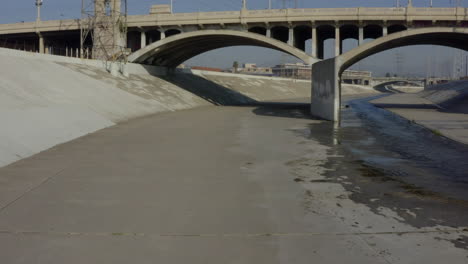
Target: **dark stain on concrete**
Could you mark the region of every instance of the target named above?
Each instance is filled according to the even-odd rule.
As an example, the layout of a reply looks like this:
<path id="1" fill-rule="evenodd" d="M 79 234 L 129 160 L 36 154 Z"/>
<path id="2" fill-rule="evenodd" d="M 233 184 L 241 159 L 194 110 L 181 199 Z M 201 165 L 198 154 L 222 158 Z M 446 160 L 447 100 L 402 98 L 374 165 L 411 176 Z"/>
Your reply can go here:
<path id="1" fill-rule="evenodd" d="M 342 110 L 344 121 L 339 128 L 329 121 L 310 125 L 309 130 L 290 130 L 300 137 L 316 141 L 331 148 L 327 151 L 329 156 L 324 166 L 326 170 L 324 180 L 307 180 L 312 183 L 331 182 L 340 184 L 350 193 L 349 198 L 355 202 L 367 205 L 375 214 L 381 214 L 380 208 L 385 207 L 395 211 L 401 219 L 395 219 L 417 228 L 434 227 L 441 225 L 456 228 L 462 228 L 468 226 L 468 147 L 433 135 L 433 133 L 373 106 L 365 100 L 358 100 L 349 102 L 351 108 Z M 309 161 L 301 159 L 287 163 L 293 170 L 305 165 Z M 466 237 L 452 242 L 459 247 L 465 247 Z"/>

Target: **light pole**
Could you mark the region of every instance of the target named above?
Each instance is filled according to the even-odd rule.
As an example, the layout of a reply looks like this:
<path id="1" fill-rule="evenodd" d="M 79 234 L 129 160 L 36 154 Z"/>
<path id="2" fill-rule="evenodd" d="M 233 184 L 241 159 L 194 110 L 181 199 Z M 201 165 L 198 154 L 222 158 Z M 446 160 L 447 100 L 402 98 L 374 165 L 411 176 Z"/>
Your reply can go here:
<path id="1" fill-rule="evenodd" d="M 408 0 L 408 7 L 412 7 L 412 0 Z"/>
<path id="2" fill-rule="evenodd" d="M 272 0 L 269 0 L 269 9 L 272 9 Z"/>
<path id="3" fill-rule="evenodd" d="M 242 9 L 245 9 L 243 10 L 247 9 L 247 2 L 246 4 L 247 0 L 242 0 L 242 5 L 243 5 Z"/>
<path id="4" fill-rule="evenodd" d="M 43 0 L 36 0 L 36 2 L 35 4 L 37 8 L 37 12 L 36 27 L 36 32 L 39 38 L 39 53 L 45 54 L 45 47 L 44 38 L 38 28 L 40 21 L 41 7 L 43 3 Z"/>
<path id="5" fill-rule="evenodd" d="M 170 3 L 171 15 L 173 12 L 173 0 L 171 0 Z"/>
<path id="6" fill-rule="evenodd" d="M 430 6 L 432 9 L 433 5 L 433 0 L 430 0 Z"/>
<path id="7" fill-rule="evenodd" d="M 36 0 L 36 3 L 35 4 L 37 8 L 37 20 L 39 23 L 40 19 L 41 11 L 41 7 L 43 3 L 43 0 Z"/>

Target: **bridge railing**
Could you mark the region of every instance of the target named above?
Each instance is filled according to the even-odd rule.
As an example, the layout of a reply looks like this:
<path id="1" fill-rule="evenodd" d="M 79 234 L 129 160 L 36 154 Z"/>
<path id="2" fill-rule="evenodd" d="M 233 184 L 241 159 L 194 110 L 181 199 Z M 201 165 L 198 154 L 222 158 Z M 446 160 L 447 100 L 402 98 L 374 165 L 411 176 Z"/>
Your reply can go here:
<path id="1" fill-rule="evenodd" d="M 332 21 L 339 20 L 345 21 L 354 20 L 358 21 L 367 20 L 411 20 L 468 21 L 468 9 L 463 7 L 455 8 L 427 8 L 423 7 L 405 8 L 375 8 L 364 7 L 360 8 L 315 8 L 293 9 L 256 10 L 234 11 L 227 11 L 165 14 L 143 15 L 128 16 L 128 26 L 132 27 L 151 26 L 170 26 L 206 24 L 231 23 L 253 23 L 270 22 L 307 21 L 316 20 Z M 0 25 L 0 34 L 27 33 L 66 30 L 75 30 L 79 29 L 79 19 L 71 19 L 69 20 L 41 21 L 41 23 L 32 22 L 28 22 Z"/>

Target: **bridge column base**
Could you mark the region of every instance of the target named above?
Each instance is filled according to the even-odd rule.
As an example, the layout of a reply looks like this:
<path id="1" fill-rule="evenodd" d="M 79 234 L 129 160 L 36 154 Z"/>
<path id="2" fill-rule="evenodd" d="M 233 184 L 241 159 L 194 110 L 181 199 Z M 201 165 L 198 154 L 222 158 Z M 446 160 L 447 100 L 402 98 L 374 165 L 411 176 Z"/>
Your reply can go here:
<path id="1" fill-rule="evenodd" d="M 312 65 L 312 83 L 311 106 L 311 114 L 316 117 L 338 122 L 340 118 L 340 105 L 341 101 L 340 90 L 339 69 L 338 64 L 335 58 L 330 59 L 318 62 Z"/>

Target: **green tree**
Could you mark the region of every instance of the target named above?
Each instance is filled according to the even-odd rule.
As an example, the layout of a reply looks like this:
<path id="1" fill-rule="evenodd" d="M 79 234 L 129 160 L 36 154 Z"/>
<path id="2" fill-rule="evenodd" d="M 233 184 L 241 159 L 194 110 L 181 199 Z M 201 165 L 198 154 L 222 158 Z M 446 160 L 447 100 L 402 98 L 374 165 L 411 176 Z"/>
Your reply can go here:
<path id="1" fill-rule="evenodd" d="M 233 66 L 235 74 L 236 73 L 237 73 L 239 66 L 239 65 L 238 61 L 234 61 Z"/>
<path id="2" fill-rule="evenodd" d="M 387 72 L 385 76 L 386 77 L 391 77 L 391 74 Z"/>

